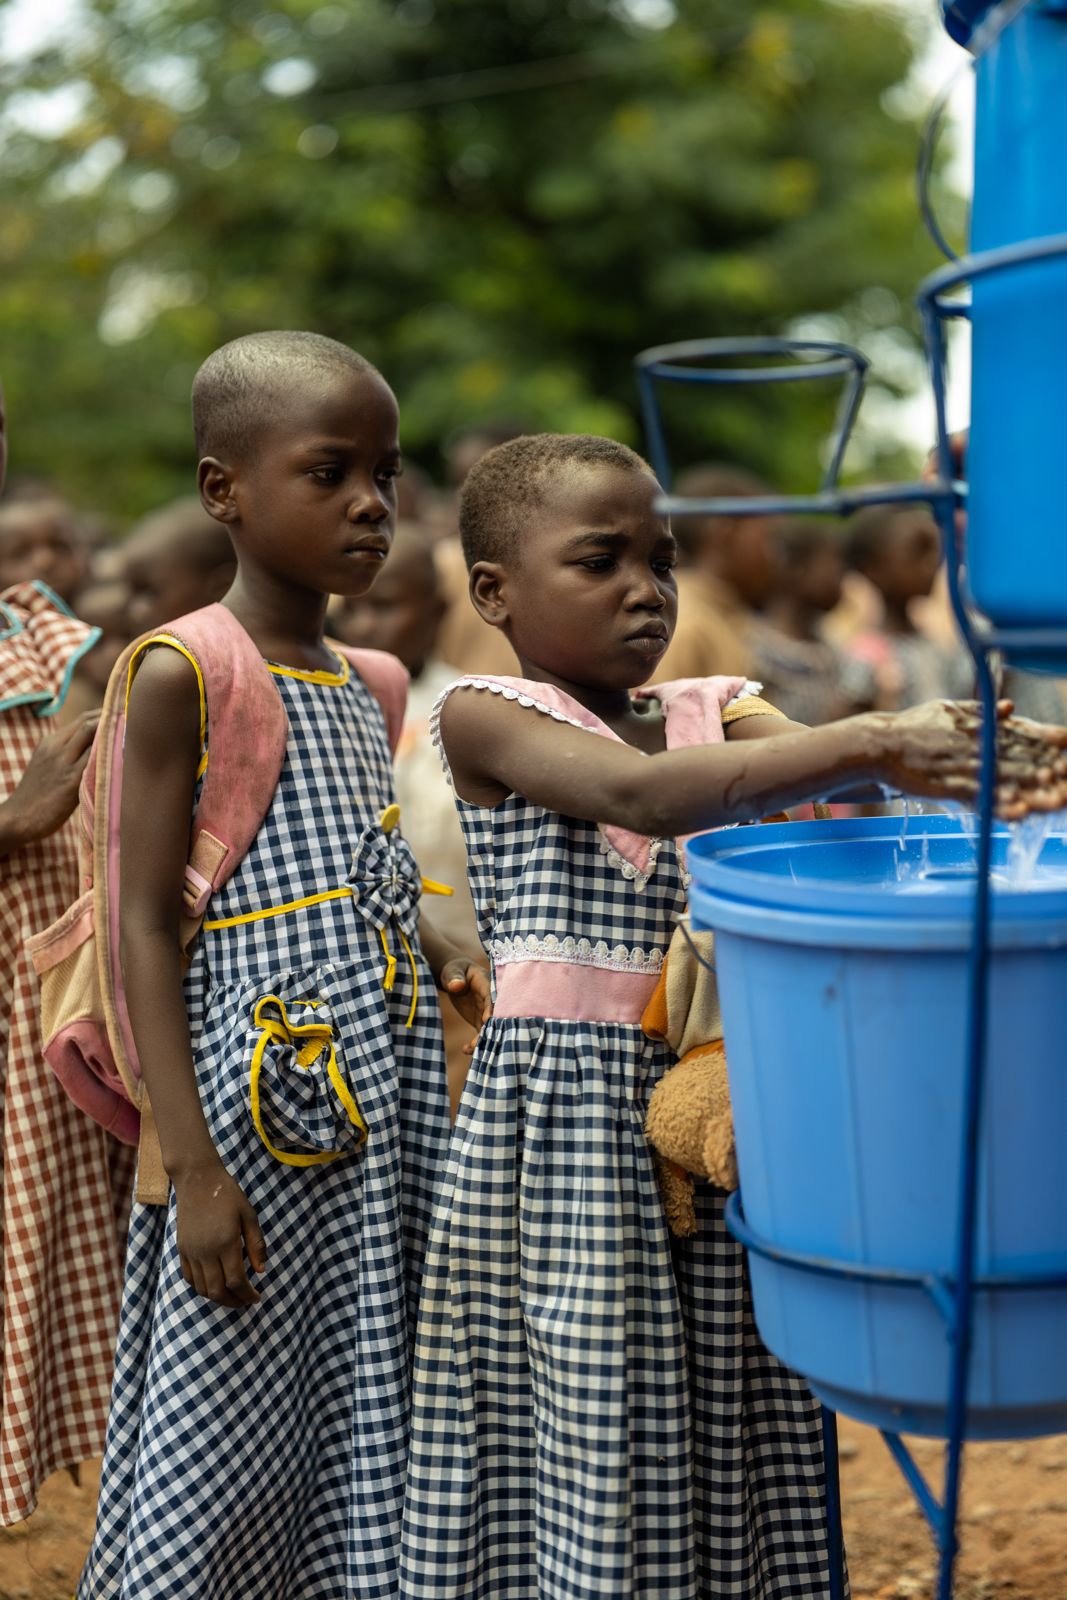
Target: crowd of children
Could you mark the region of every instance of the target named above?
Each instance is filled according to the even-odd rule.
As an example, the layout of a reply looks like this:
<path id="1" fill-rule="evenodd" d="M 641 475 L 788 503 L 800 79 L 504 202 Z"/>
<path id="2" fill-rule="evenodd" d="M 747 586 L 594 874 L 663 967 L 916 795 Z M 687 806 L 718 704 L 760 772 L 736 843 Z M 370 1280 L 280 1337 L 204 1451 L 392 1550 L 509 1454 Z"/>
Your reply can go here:
<path id="1" fill-rule="evenodd" d="M 374 1600 L 811 1599 L 829 1593 L 822 1448 L 817 1410 L 804 1384 L 769 1355 L 754 1328 L 741 1250 L 724 1228 L 722 1191 L 700 1187 L 696 1236 L 670 1240 L 643 1130 L 648 1096 L 674 1057 L 639 1025 L 685 899 L 684 838 L 815 799 L 844 777 L 962 801 L 975 792 L 977 718 L 938 643 L 920 656 L 914 606 L 938 575 L 925 513 L 857 522 L 847 545 L 833 531 L 756 518 L 686 518 L 672 534 L 646 462 L 613 440 L 485 427 L 451 441 L 453 489 L 438 492 L 416 474 L 400 505 L 399 407 L 384 377 L 348 347 L 314 334 L 260 333 L 226 344 L 202 365 L 192 393 L 199 495 L 164 508 L 110 547 L 50 487 L 25 485 L 0 506 L 0 829 L 3 1109 L 3 1393 L 0 1522 L 28 1516 L 43 1476 L 104 1450 L 98 1521 L 78 1600 Z M 120 813 L 96 818 L 100 859 L 117 860 L 122 1000 L 166 1179 L 164 1203 L 130 1203 L 131 1153 L 69 1102 L 43 1063 L 26 939 L 63 914 L 80 889 L 72 813 L 108 675 L 121 659 L 125 704 Z M 1004 716 L 1000 803 L 1005 815 L 1064 805 L 1067 733 Z M 692 493 L 758 494 L 754 477 L 710 465 L 687 480 Z M 456 1008 L 448 1078 L 437 992 Z M 186 962 L 183 901 L 199 927 Z M 860 586 L 841 600 L 849 552 Z"/>

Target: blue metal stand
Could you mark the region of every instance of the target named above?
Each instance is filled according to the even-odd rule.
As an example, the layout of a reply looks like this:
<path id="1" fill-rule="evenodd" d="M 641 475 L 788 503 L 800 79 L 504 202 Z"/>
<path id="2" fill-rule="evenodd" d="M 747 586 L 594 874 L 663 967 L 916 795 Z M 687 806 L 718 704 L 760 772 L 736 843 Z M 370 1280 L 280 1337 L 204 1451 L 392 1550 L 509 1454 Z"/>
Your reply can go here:
<path id="1" fill-rule="evenodd" d="M 783 1252 L 752 1233 L 745 1223 L 737 1195 L 727 1206 L 727 1222 L 743 1246 L 810 1272 L 922 1287 L 942 1314 L 950 1349 L 945 1478 L 941 1498 L 936 1497 L 899 1434 L 882 1434 L 932 1530 L 940 1560 L 937 1600 L 951 1600 L 958 1543 L 957 1530 L 975 1291 L 1019 1291 L 1064 1285 L 1067 1273 L 975 1277 L 975 1254 L 979 1142 L 985 1082 L 991 914 L 990 869 L 996 772 L 997 697 L 991 655 L 1003 649 L 1019 660 L 1029 654 L 1067 650 L 1067 629 L 994 630 L 977 618 L 965 596 L 955 528 L 956 509 L 965 500 L 966 486 L 956 483 L 945 413 L 945 319 L 969 315 L 969 302 L 950 297 L 950 292 L 978 278 L 1020 270 L 1039 272 L 1043 264 L 1067 258 L 1067 234 L 994 250 L 950 264 L 927 279 L 919 292 L 936 409 L 938 474 L 934 481 L 856 490 L 839 486 L 838 474 L 862 394 L 867 359 L 847 345 L 767 339 L 698 341 L 646 351 L 637 358 L 637 374 L 652 464 L 666 492 L 656 504 L 666 514 L 753 516 L 772 514 L 847 514 L 867 504 L 922 502 L 932 505 L 940 526 L 954 614 L 975 665 L 982 716 L 977 873 L 969 973 L 964 1102 L 955 1256 L 951 1276 L 909 1274 Z M 828 465 L 818 493 L 806 496 L 771 495 L 749 498 L 684 499 L 670 493 L 671 473 L 657 391 L 658 382 L 720 384 L 784 382 L 839 375 L 845 384 Z M 843 1588 L 835 1423 L 824 1413 L 827 1520 L 832 1600 L 842 1600 Z"/>

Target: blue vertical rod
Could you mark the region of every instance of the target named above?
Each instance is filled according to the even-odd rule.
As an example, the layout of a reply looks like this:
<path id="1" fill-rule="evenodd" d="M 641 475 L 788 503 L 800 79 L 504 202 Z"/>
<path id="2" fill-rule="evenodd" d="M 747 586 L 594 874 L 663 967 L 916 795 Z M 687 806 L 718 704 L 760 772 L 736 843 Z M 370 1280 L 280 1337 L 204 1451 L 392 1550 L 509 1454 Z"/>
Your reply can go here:
<path id="1" fill-rule="evenodd" d="M 672 475 L 662 416 L 655 387 L 655 377 L 638 362 L 636 373 L 641 407 L 651 465 L 658 481 L 665 492 L 669 493 L 672 487 Z"/>
<path id="2" fill-rule="evenodd" d="M 956 1259 L 955 1316 L 951 1330 L 952 1358 L 948 1421 L 948 1441 L 943 1502 L 942 1562 L 937 1600 L 951 1600 L 954 1566 L 958 1548 L 957 1525 L 972 1332 L 979 1152 L 987 1047 L 989 948 L 991 901 L 990 872 L 996 765 L 997 695 L 987 651 L 980 645 L 975 656 L 982 713 L 982 728 L 978 855 L 973 937 L 970 951 L 968 1041 Z"/>
<path id="3" fill-rule="evenodd" d="M 963 595 L 955 526 L 954 472 L 947 426 L 945 398 L 945 338 L 935 296 L 922 298 L 936 414 L 939 481 L 934 499 L 943 542 L 952 605 L 963 636 L 975 662 L 982 715 L 978 843 L 973 936 L 969 957 L 969 996 L 964 1091 L 964 1115 L 958 1197 L 954 1313 L 949 1328 L 951 1356 L 945 1479 L 937 1541 L 941 1558 L 937 1600 L 952 1600 L 954 1568 L 958 1550 L 957 1528 L 972 1330 L 980 1131 L 987 1049 L 989 950 L 991 899 L 990 873 L 996 773 L 996 693 L 986 645 L 977 633 Z"/>

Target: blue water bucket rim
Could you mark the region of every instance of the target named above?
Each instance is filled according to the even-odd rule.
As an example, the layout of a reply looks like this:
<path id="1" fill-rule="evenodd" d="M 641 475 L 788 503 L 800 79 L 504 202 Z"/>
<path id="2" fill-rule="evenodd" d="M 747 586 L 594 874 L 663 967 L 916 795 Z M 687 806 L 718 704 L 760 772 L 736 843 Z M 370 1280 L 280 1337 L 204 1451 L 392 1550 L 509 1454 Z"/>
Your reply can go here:
<path id="1" fill-rule="evenodd" d="M 840 944 L 857 948 L 966 949 L 972 941 L 975 877 L 961 877 L 931 893 L 888 892 L 886 882 L 804 876 L 803 855 L 806 847 L 891 847 L 900 843 L 902 818 L 882 817 L 714 830 L 690 840 L 685 849 L 692 877 L 691 906 L 695 926 L 803 944 Z M 1020 888 L 995 884 L 992 900 L 992 945 L 997 949 L 1047 947 L 1067 943 L 1067 871 L 1062 882 L 1036 882 Z M 915 858 L 924 834 L 932 841 L 963 838 L 964 830 L 958 817 L 940 815 L 911 818 L 907 838 L 907 855 Z M 753 867 L 754 859 L 772 852 L 780 857 L 785 846 L 796 877 Z M 1008 828 L 995 829 L 995 844 L 1006 845 Z"/>

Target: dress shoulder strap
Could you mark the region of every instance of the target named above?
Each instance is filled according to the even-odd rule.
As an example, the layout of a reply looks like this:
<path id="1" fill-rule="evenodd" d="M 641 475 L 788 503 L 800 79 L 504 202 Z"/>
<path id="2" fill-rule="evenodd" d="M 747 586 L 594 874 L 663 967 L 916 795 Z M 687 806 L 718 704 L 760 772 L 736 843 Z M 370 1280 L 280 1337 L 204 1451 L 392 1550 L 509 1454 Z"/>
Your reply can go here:
<path id="1" fill-rule="evenodd" d="M 410 677 L 405 667 L 395 655 L 379 650 L 345 646 L 332 639 L 327 641 L 330 647 L 353 666 L 368 689 L 379 702 L 385 719 L 390 748 L 395 755 L 402 732 L 406 715 Z"/>

